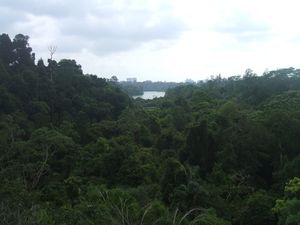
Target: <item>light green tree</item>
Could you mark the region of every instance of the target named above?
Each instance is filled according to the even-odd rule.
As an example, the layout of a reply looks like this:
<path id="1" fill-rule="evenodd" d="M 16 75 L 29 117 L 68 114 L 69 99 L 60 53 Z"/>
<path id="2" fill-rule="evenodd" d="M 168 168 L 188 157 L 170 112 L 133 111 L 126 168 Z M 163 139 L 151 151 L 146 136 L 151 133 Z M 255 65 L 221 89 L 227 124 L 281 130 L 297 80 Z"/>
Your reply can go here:
<path id="1" fill-rule="evenodd" d="M 274 208 L 273 207 L 273 212 L 277 215 L 279 220 L 278 224 L 281 225 L 296 225 L 300 224 L 300 179 L 299 177 L 295 177 L 288 182 L 285 187 L 284 194 L 284 198 L 276 201 L 276 204 Z"/>

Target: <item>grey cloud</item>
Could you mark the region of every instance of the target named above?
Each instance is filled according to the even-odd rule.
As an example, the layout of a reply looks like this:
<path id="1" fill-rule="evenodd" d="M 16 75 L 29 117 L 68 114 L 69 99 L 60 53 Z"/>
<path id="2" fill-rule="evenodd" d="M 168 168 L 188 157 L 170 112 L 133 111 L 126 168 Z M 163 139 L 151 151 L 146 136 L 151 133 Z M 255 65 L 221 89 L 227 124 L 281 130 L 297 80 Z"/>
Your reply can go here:
<path id="1" fill-rule="evenodd" d="M 27 1 L 19 0 L 1 0 L 1 6 L 9 8 L 19 12 L 20 13 L 30 13 L 36 15 L 45 15 L 49 16 L 58 17 L 58 18 L 76 14 L 77 13 L 78 14 L 86 9 L 92 5 L 90 4 L 96 2 L 93 0 L 89 1 L 89 5 L 84 1 L 60 0 L 62 1 L 52 0 L 25 0 Z M 76 2 L 76 4 L 73 3 Z"/>
<path id="2" fill-rule="evenodd" d="M 61 21 L 60 28 L 66 35 L 79 36 L 88 41 L 92 42 L 93 46 L 103 46 L 100 48 L 91 48 L 98 53 L 102 54 L 111 52 L 128 50 L 137 47 L 146 42 L 157 40 L 169 40 L 178 38 L 181 33 L 185 29 L 185 25 L 177 19 L 166 14 L 160 15 L 146 9 L 138 9 L 116 10 L 109 8 L 98 9 L 98 11 L 87 14 L 80 19 L 72 17 L 65 18 Z M 149 24 L 152 20 L 156 20 L 153 24 Z"/>
<path id="3" fill-rule="evenodd" d="M 146 25 L 152 17 L 151 13 L 148 11 L 143 10 L 143 11 L 112 12 L 111 12 L 109 16 L 103 17 L 96 15 L 89 15 L 80 19 L 74 18 L 67 18 L 61 21 L 61 30 L 71 35 L 82 35 L 92 37 L 105 37 L 109 36 L 113 37 L 134 38 L 138 39 L 143 36 L 147 32 L 147 36 L 142 38 L 154 38 L 158 35 L 164 37 L 166 36 L 165 32 L 174 29 L 182 28 L 181 24 L 177 21 L 172 18 L 160 18 L 160 21 L 156 24 L 152 26 L 148 26 Z M 94 17 L 94 22 L 89 21 L 88 16 Z M 166 27 L 166 30 L 161 29 Z M 169 30 L 168 25 L 170 28 Z"/>
<path id="4" fill-rule="evenodd" d="M 223 22 L 218 24 L 219 25 L 214 26 L 214 31 L 221 33 L 230 35 L 237 39 L 238 41 L 245 42 L 258 41 L 262 41 L 266 40 L 272 36 L 272 33 L 270 28 L 267 24 L 261 23 L 256 22 L 254 18 L 251 15 L 247 14 L 238 14 L 233 17 L 229 18 L 225 18 Z"/>
<path id="5" fill-rule="evenodd" d="M 12 28 L 12 25 L 18 21 L 21 21 L 25 19 L 25 15 L 19 13 L 9 8 L 5 7 L 1 7 L 1 4 L 0 7 L 0 11 L 1 19 L 0 21 L 1 33 L 6 32 Z"/>
<path id="6" fill-rule="evenodd" d="M 132 7 L 133 1 L 127 0 L 123 6 L 117 8 L 112 4 L 113 0 L 106 0 L 98 1 L 94 0 L 88 1 L 76 1 L 66 0 L 62 1 L 50 0 L 44 1 L 34 0 L 20 1 L 2 0 L 0 5 L 7 10 L 13 10 L 24 17 L 22 19 L 14 17 L 11 21 L 1 22 L 7 24 L 15 24 L 19 22 L 26 23 L 26 15 L 33 15 L 39 17 L 46 16 L 53 19 L 57 25 L 59 37 L 56 37 L 60 51 L 70 52 L 71 51 L 75 52 L 81 49 L 86 49 L 100 55 L 123 51 L 127 51 L 138 47 L 145 43 L 156 41 L 163 41 L 176 40 L 186 28 L 185 24 L 180 20 L 169 14 L 169 9 L 167 5 L 163 5 L 157 12 L 146 8 Z M 38 22 L 36 26 L 42 26 Z M 29 35 L 33 32 L 28 31 Z M 36 28 L 31 27 L 32 30 Z"/>

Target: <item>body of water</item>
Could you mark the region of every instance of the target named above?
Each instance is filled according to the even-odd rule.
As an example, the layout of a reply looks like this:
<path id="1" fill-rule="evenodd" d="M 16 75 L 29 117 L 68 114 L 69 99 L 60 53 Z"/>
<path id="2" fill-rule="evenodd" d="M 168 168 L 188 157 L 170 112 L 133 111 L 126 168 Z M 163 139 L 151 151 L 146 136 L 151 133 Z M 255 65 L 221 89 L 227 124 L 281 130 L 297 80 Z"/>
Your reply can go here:
<path id="1" fill-rule="evenodd" d="M 134 100 L 135 99 L 139 97 L 143 99 L 152 99 L 162 97 L 164 97 L 165 93 L 166 92 L 150 91 L 144 91 L 143 95 L 133 96 Z"/>

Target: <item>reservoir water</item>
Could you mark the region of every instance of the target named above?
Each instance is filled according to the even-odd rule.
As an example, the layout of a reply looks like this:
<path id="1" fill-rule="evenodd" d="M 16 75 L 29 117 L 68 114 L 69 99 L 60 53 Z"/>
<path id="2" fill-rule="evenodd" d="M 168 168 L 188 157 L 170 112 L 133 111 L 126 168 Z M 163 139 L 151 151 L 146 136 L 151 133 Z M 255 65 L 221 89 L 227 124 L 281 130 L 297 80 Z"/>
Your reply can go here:
<path id="1" fill-rule="evenodd" d="M 162 97 L 164 97 L 165 93 L 166 92 L 152 91 L 144 91 L 143 95 L 133 96 L 131 96 L 135 99 L 139 97 L 143 99 L 152 99 Z"/>

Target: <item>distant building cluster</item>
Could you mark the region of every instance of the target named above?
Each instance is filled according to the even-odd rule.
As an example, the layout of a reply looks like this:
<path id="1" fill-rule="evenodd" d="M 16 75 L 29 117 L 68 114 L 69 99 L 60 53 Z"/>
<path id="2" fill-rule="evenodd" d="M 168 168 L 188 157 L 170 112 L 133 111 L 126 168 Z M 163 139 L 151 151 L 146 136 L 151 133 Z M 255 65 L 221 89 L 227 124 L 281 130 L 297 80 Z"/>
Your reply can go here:
<path id="1" fill-rule="evenodd" d="M 192 84 L 197 83 L 193 80 L 191 79 L 187 79 L 186 78 L 185 83 Z"/>
<path id="2" fill-rule="evenodd" d="M 126 81 L 132 83 L 133 83 L 137 82 L 137 78 L 126 78 Z"/>

